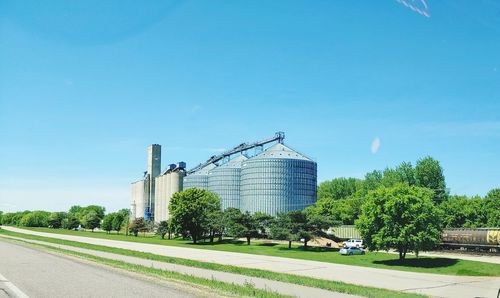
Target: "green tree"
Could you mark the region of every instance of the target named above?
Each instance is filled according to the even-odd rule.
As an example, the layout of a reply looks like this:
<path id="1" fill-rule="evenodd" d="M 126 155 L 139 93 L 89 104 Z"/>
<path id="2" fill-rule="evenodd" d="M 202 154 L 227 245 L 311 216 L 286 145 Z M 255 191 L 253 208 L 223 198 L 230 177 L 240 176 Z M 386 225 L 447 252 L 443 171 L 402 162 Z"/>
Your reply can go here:
<path id="1" fill-rule="evenodd" d="M 224 224 L 223 228 L 223 233 L 231 237 L 232 237 L 231 228 L 231 227 L 238 218 L 242 216 L 242 212 L 238 208 L 228 207 L 230 208 L 226 208 L 223 212 L 223 216 L 222 220 Z"/>
<path id="2" fill-rule="evenodd" d="M 9 213 L 4 213 L 2 217 L 2 223 L 5 225 L 16 225 L 16 223 L 14 223 L 14 219 L 16 215 L 16 213 L 8 212 Z"/>
<path id="3" fill-rule="evenodd" d="M 208 226 L 207 224 L 210 242 L 211 243 L 213 243 L 214 238 L 218 233 L 219 237 L 219 241 L 222 240 L 222 235 L 225 225 L 224 219 L 224 215 L 223 211 L 219 210 L 211 210 L 213 211 L 208 214 Z"/>
<path id="4" fill-rule="evenodd" d="M 485 226 L 490 227 L 500 227 L 500 188 L 497 188 L 490 191 L 483 200 L 483 208 L 486 218 L 485 222 Z"/>
<path id="5" fill-rule="evenodd" d="M 31 211 L 25 210 L 27 211 L 17 212 L 15 213 L 12 219 L 13 220 L 13 224 L 20 226 L 24 226 L 23 225 L 21 222 L 22 218 L 31 213 L 33 211 Z"/>
<path id="6" fill-rule="evenodd" d="M 304 248 L 306 248 L 308 243 L 313 237 L 312 233 L 310 233 L 308 228 L 307 221 L 307 216 L 305 211 L 299 210 L 295 210 L 297 211 L 292 211 L 288 213 L 288 215 L 292 224 L 291 229 L 292 234 L 294 239 L 300 240 L 302 239 L 304 243 Z"/>
<path id="7" fill-rule="evenodd" d="M 90 205 L 85 207 L 80 207 L 82 206 L 75 205 L 70 208 L 68 212 L 68 216 L 72 215 L 72 216 L 76 217 L 83 226 L 85 226 L 86 218 L 89 213 L 93 213 L 98 217 L 100 222 L 104 217 L 105 213 L 105 208 L 101 206 L 94 205 Z"/>
<path id="8" fill-rule="evenodd" d="M 375 171 L 370 172 L 365 175 L 364 183 L 363 184 L 364 192 L 366 193 L 372 190 L 374 190 L 383 185 L 382 184 L 383 175 L 381 171 L 373 170 Z"/>
<path id="9" fill-rule="evenodd" d="M 45 211 L 33 211 L 23 215 L 19 223 L 20 226 L 31 227 L 48 227 L 48 221 L 50 213 Z"/>
<path id="10" fill-rule="evenodd" d="M 250 245 L 251 238 L 258 237 L 259 233 L 258 232 L 258 228 L 257 223 L 254 217 L 247 211 L 243 213 L 241 212 L 231 212 L 228 218 L 227 228 L 229 236 L 237 238 L 243 237 L 247 239 L 247 244 Z"/>
<path id="11" fill-rule="evenodd" d="M 274 220 L 274 217 L 266 213 L 262 212 L 255 212 L 252 216 L 255 222 L 256 226 L 257 233 L 259 238 L 267 238 L 268 236 L 268 231 L 271 224 Z"/>
<path id="12" fill-rule="evenodd" d="M 116 231 L 117 233 L 118 235 L 123 225 L 125 218 L 123 212 L 119 211 L 115 213 L 112 223 L 112 230 Z"/>
<path id="13" fill-rule="evenodd" d="M 8 213 L 3 213 L 2 216 L 2 224 L 5 225 L 11 225 L 12 217 L 13 219 L 13 213 L 12 213 L 6 212 Z"/>
<path id="14" fill-rule="evenodd" d="M 156 234 L 161 236 L 162 239 L 164 239 L 165 235 L 170 232 L 170 227 L 168 221 L 161 221 L 158 226 L 156 233 Z"/>
<path id="15" fill-rule="evenodd" d="M 86 229 L 91 229 L 92 233 L 93 232 L 95 228 L 99 228 L 100 227 L 101 219 L 98 214 L 94 211 L 90 211 L 85 214 L 81 223 Z"/>
<path id="16" fill-rule="evenodd" d="M 441 224 L 440 220 L 442 216 L 440 211 L 433 203 L 433 192 L 427 189 L 405 184 L 399 184 L 389 188 L 382 187 L 369 193 L 362 207 L 362 213 L 356 224 L 367 246 L 371 250 L 388 250 L 392 248 L 397 249 L 399 253 L 399 260 L 404 261 L 407 251 L 413 251 L 418 255 L 419 251 L 430 249 L 434 247 L 440 239 L 441 229 Z"/>
<path id="17" fill-rule="evenodd" d="M 314 212 L 325 217 L 332 222 L 341 222 L 345 224 L 352 224 L 360 212 L 360 207 L 364 197 L 370 184 L 377 185 L 381 185 L 382 173 L 377 171 L 366 174 L 369 180 L 369 183 L 365 185 L 365 181 L 363 180 L 352 178 L 337 178 L 330 181 L 326 181 L 320 184 L 318 188 L 318 199 L 316 203 Z"/>
<path id="18" fill-rule="evenodd" d="M 395 168 L 386 168 L 383 173 L 383 178 L 382 176 L 381 184 L 387 187 L 393 186 L 399 183 L 405 183 L 409 185 L 415 185 L 416 181 L 415 174 L 415 170 L 409 162 L 404 162 Z"/>
<path id="19" fill-rule="evenodd" d="M 217 210 L 220 210 L 220 198 L 215 194 L 205 190 L 195 188 L 191 188 L 174 194 L 171 199 L 169 206 L 169 211 L 172 223 L 181 233 L 190 235 L 194 243 L 196 244 L 198 240 L 202 238 L 205 232 L 209 230 L 209 215 Z"/>
<path id="20" fill-rule="evenodd" d="M 62 228 L 66 229 L 71 230 L 77 229 L 80 225 L 80 221 L 79 220 L 76 216 L 72 214 L 68 214 L 68 215 L 62 222 Z"/>
<path id="21" fill-rule="evenodd" d="M 301 239 L 297 237 L 297 231 L 293 229 L 297 226 L 292 224 L 292 219 L 289 213 L 279 213 L 274 221 L 270 225 L 270 238 L 278 240 L 284 240 L 288 241 L 288 248 L 291 248 L 292 241 L 297 241 Z"/>
<path id="22" fill-rule="evenodd" d="M 485 210 L 483 210 L 483 200 L 479 197 L 470 198 L 465 196 L 450 196 L 449 198 L 441 203 L 439 207 L 443 212 L 443 226 L 449 228 L 463 228 L 461 227 L 469 228 L 484 227 L 486 221 L 485 214 Z"/>
<path id="23" fill-rule="evenodd" d="M 316 202 L 311 211 L 315 212 L 329 219 L 334 224 L 340 223 L 348 225 L 352 225 L 359 215 L 361 211 L 361 206 L 363 202 L 363 197 L 361 196 L 359 197 L 354 195 L 345 199 L 337 200 L 330 198 L 324 198 Z"/>
<path id="24" fill-rule="evenodd" d="M 307 243 L 311 240 L 317 237 L 323 237 L 327 236 L 324 231 L 333 226 L 334 222 L 328 217 L 322 215 L 315 212 L 314 208 L 311 206 L 300 212 L 304 214 L 299 217 L 301 219 L 305 216 L 305 224 L 302 224 L 299 220 L 299 225 L 300 229 L 297 236 L 304 240 L 304 248 L 307 248 Z M 292 217 L 292 223 L 294 220 Z"/>
<path id="25" fill-rule="evenodd" d="M 309 241 L 317 237 L 321 237 L 326 236 L 325 230 L 334 225 L 331 219 L 317 212 L 317 210 L 313 205 L 303 210 L 299 210 L 291 211 L 285 214 L 279 214 L 273 224 L 271 224 L 270 231 L 273 238 L 276 237 L 281 240 L 289 240 L 289 249 L 291 246 L 291 241 L 303 240 L 305 250 Z"/>
<path id="26" fill-rule="evenodd" d="M 359 180 L 354 178 L 348 178 L 340 177 L 329 181 L 325 181 L 321 183 L 318 187 L 317 195 L 319 200 L 325 198 L 331 198 L 335 200 L 345 199 L 350 196 L 356 192 L 359 186 Z"/>
<path id="27" fill-rule="evenodd" d="M 85 213 L 83 214 L 87 214 L 91 212 L 95 212 L 98 218 L 102 220 L 104 218 L 105 214 L 105 208 L 101 206 L 94 205 L 90 205 L 86 207 L 85 207 L 83 212 Z"/>
<path id="28" fill-rule="evenodd" d="M 416 184 L 416 176 L 415 169 L 410 162 L 402 162 L 397 168 L 397 170 L 401 178 L 401 182 L 406 183 L 411 186 Z"/>
<path id="29" fill-rule="evenodd" d="M 128 235 L 130 223 L 130 210 L 128 209 L 121 209 L 118 213 L 122 214 L 124 221 L 123 219 L 123 223 L 125 226 L 125 231 L 127 237 Z"/>
<path id="30" fill-rule="evenodd" d="M 113 231 L 113 222 L 115 215 L 114 213 L 110 213 L 106 215 L 105 215 L 102 221 L 101 226 L 102 230 L 106 231 L 109 234 L 112 229 Z"/>
<path id="31" fill-rule="evenodd" d="M 147 230 L 147 225 L 145 220 L 141 217 L 133 220 L 130 224 L 129 231 L 136 237 L 137 237 L 139 232 L 141 232 L 145 233 Z"/>
<path id="32" fill-rule="evenodd" d="M 49 227 L 57 229 L 62 227 L 62 223 L 63 221 L 67 216 L 68 215 L 64 212 L 52 212 L 49 216 L 48 221 L 48 225 Z"/>
<path id="33" fill-rule="evenodd" d="M 75 205 L 71 207 L 70 208 L 68 212 L 70 214 L 72 214 L 76 216 L 77 215 L 81 212 L 82 212 L 84 208 L 80 206 L 76 205 Z"/>
<path id="34" fill-rule="evenodd" d="M 3 216 L 2 221 L 4 225 L 9 225 L 14 226 L 19 225 L 21 218 L 25 215 L 31 212 L 29 211 L 24 211 L 22 212 L 15 212 L 7 213 L 3 214 Z"/>
<path id="35" fill-rule="evenodd" d="M 337 218 L 332 219 L 335 224 L 339 222 L 348 225 L 354 225 L 355 221 L 359 216 L 361 212 L 361 208 L 364 198 L 362 197 L 352 197 L 345 200 L 338 202 L 339 206 L 338 207 L 339 213 Z"/>
<path id="36" fill-rule="evenodd" d="M 0 227 L 3 223 L 3 211 L 0 211 Z"/>
<path id="37" fill-rule="evenodd" d="M 415 174 L 416 186 L 427 188 L 432 190 L 434 193 L 433 199 L 436 204 L 438 204 L 447 198 L 446 185 L 442 167 L 438 161 L 428 156 L 417 161 L 415 169 Z"/>

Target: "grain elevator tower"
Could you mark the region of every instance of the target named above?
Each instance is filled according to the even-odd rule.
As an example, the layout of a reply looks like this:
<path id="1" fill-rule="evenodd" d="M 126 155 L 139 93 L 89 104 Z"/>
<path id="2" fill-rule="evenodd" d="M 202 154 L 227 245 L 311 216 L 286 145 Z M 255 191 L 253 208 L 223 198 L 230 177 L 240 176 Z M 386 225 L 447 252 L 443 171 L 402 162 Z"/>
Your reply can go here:
<path id="1" fill-rule="evenodd" d="M 149 189 L 148 200 L 146 204 L 146 209 L 144 215 L 145 219 L 154 219 L 155 209 L 155 178 L 160 175 L 161 169 L 161 146 L 158 144 L 153 144 L 148 146 L 147 165 L 147 171 L 146 175 L 149 175 Z"/>

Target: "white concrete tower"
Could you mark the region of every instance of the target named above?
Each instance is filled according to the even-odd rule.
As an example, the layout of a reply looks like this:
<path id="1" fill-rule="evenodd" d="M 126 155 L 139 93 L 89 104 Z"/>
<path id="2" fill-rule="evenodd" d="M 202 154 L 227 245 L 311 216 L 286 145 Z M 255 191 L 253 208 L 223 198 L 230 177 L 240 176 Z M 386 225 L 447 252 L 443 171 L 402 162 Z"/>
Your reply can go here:
<path id="1" fill-rule="evenodd" d="M 155 209 L 155 178 L 160 175 L 161 169 L 161 146 L 158 144 L 153 144 L 148 147 L 147 174 L 150 176 L 149 182 L 150 184 L 149 187 L 149 192 L 147 206 L 150 215 L 148 219 L 153 219 L 155 212 L 154 207 Z"/>

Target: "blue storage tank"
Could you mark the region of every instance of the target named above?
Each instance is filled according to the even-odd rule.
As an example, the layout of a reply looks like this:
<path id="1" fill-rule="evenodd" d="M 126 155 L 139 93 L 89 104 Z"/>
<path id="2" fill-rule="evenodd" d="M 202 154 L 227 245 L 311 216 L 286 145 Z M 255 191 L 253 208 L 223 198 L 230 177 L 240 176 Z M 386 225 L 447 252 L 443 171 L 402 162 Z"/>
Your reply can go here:
<path id="1" fill-rule="evenodd" d="M 183 190 L 191 188 L 198 188 L 206 190 L 208 190 L 208 172 L 216 167 L 216 165 L 212 164 L 210 164 L 202 168 L 195 172 L 184 177 L 183 180 Z"/>
<path id="2" fill-rule="evenodd" d="M 280 143 L 278 143 L 259 154 L 243 162 L 241 172 L 241 201 L 240 208 L 243 212 L 248 211 L 252 213 L 259 211 L 275 216 L 279 213 L 295 210 L 301 210 L 315 203 L 317 195 L 317 163 L 305 156 Z"/>
<path id="3" fill-rule="evenodd" d="M 241 168 L 242 162 L 246 161 L 248 158 L 243 155 L 239 155 L 228 162 L 213 169 L 208 172 L 208 190 L 209 190 L 215 193 L 220 197 L 222 210 L 231 207 L 240 209 L 240 186 Z"/>

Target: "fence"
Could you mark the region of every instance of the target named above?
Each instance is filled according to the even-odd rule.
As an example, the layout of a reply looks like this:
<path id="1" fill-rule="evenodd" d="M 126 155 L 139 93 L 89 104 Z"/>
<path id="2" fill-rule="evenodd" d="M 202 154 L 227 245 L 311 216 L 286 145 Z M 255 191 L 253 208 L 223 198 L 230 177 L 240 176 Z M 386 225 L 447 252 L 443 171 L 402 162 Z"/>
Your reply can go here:
<path id="1" fill-rule="evenodd" d="M 327 231 L 331 234 L 332 234 L 341 239 L 361 239 L 360 233 L 359 232 L 355 227 L 354 225 L 343 225 L 331 228 Z"/>

